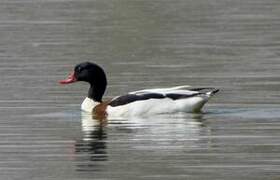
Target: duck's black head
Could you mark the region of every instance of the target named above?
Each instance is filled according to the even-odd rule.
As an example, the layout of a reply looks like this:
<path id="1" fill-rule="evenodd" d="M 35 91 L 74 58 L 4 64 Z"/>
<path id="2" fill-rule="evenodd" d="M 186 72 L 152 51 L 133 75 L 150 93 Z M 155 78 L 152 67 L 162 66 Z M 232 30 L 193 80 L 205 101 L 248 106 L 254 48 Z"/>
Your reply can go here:
<path id="1" fill-rule="evenodd" d="M 75 67 L 73 72 L 71 73 L 67 79 L 60 81 L 60 84 L 68 84 L 80 81 L 88 82 L 91 86 L 88 93 L 88 97 L 96 101 L 100 102 L 102 101 L 102 97 L 105 91 L 107 85 L 107 81 L 105 73 L 103 69 L 98 65 L 94 63 L 88 62 L 82 62 L 84 63 L 77 64 Z"/>

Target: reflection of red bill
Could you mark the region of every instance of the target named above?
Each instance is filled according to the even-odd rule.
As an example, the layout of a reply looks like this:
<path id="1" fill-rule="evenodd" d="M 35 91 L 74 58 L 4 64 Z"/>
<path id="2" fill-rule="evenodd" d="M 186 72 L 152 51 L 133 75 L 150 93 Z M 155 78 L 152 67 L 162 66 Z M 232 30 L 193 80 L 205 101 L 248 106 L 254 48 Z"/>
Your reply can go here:
<path id="1" fill-rule="evenodd" d="M 76 79 L 75 74 L 73 71 L 68 77 L 67 79 L 59 81 L 60 84 L 68 84 L 73 83 L 77 81 L 77 77 Z"/>

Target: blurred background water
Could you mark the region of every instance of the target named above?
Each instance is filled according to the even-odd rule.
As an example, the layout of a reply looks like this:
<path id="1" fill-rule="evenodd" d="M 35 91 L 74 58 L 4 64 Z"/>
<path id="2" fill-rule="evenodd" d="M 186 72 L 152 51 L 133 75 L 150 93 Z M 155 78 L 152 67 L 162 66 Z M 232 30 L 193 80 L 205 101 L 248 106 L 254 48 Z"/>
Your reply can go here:
<path id="1" fill-rule="evenodd" d="M 279 87 L 280 13 L 280 0 L 215 0 L 211 1 L 195 0 L 160 0 L 105 0 L 0 0 L 0 71 L 1 75 L 0 100 L 0 179 L 11 180 L 31 180 L 128 179 L 231 179 L 261 179 L 278 179 L 280 175 Z M 130 91 L 148 88 L 180 85 L 213 86 L 221 89 L 220 93 L 205 106 L 204 113 L 115 120 L 100 124 L 80 112 L 79 107 L 81 102 L 86 95 L 88 86 L 84 83 L 75 84 L 66 87 L 58 85 L 57 81 L 67 76 L 75 64 L 84 61 L 91 61 L 99 64 L 107 71 L 109 86 L 105 95 L 107 99 Z"/>

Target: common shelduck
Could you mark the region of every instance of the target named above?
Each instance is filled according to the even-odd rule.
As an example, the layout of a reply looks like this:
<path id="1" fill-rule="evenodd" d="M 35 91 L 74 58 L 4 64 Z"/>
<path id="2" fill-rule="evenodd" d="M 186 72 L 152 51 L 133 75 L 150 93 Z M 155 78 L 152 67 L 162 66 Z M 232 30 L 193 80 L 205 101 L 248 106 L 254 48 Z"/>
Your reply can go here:
<path id="1" fill-rule="evenodd" d="M 168 88 L 147 89 L 131 92 L 121 96 L 119 96 L 107 101 L 101 101 L 107 85 L 107 79 L 104 70 L 97 64 L 89 62 L 84 62 L 75 66 L 74 70 L 67 79 L 60 81 L 61 84 L 68 84 L 80 81 L 84 81 L 90 84 L 88 95 L 81 105 L 81 109 L 86 112 L 92 113 L 94 115 L 108 118 L 113 117 L 142 116 L 146 116 L 160 114 L 170 114 L 182 112 L 190 113 L 195 112 L 199 112 L 203 106 L 213 95 L 219 91 L 219 89 L 213 88 L 196 88 L 188 86 L 179 86 Z"/>

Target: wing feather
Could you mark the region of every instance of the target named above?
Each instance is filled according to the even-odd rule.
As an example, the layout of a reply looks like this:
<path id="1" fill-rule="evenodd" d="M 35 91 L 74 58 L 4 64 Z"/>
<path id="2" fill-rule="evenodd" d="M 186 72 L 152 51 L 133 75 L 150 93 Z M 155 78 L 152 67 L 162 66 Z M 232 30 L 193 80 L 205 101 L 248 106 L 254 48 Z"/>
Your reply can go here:
<path id="1" fill-rule="evenodd" d="M 109 104 L 109 105 L 114 107 L 123 105 L 137 101 L 139 101 L 151 99 L 158 99 L 169 98 L 173 100 L 184 99 L 192 97 L 201 95 L 205 95 L 209 96 L 219 91 L 217 90 L 219 89 L 211 88 L 195 88 L 188 86 L 175 86 L 177 87 L 167 88 L 147 89 L 131 92 L 125 95 L 114 98 Z"/>

